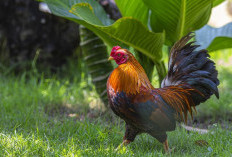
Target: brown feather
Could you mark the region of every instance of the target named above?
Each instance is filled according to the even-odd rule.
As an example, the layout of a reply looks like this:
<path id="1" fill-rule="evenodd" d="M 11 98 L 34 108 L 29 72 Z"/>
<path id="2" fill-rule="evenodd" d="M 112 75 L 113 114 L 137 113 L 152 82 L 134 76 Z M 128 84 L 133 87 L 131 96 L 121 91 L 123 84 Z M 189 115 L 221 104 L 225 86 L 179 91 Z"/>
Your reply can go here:
<path id="1" fill-rule="evenodd" d="M 187 122 L 187 113 L 189 112 L 191 116 L 192 117 L 193 117 L 192 110 L 192 106 L 194 106 L 192 98 L 189 95 L 191 94 L 188 92 L 192 91 L 197 92 L 199 91 L 189 88 L 184 88 L 182 87 L 186 85 L 178 85 L 174 86 L 170 86 L 162 88 L 157 88 L 155 89 L 156 93 L 160 95 L 166 103 L 174 108 L 181 117 L 181 119 Z M 182 114 L 184 114 L 184 118 L 183 116 Z M 195 108 L 194 109 L 195 111 Z"/>

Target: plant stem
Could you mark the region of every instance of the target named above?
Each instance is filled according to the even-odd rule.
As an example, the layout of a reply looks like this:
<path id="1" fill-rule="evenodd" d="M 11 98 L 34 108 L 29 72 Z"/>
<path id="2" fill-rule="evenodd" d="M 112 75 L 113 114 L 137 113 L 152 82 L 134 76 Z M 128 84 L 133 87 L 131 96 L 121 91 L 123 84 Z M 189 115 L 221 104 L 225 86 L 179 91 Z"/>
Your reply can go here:
<path id="1" fill-rule="evenodd" d="M 186 0 L 181 0 L 181 9 L 180 16 L 181 14 L 180 21 L 180 25 L 179 36 L 178 40 L 182 38 L 184 33 L 185 22 L 186 14 L 186 2 L 187 4 Z"/>
<path id="2" fill-rule="evenodd" d="M 164 61 L 160 61 L 162 62 L 157 62 L 155 63 L 157 71 L 159 78 L 159 85 L 161 86 L 162 81 L 166 75 L 166 70 L 165 66 Z"/>

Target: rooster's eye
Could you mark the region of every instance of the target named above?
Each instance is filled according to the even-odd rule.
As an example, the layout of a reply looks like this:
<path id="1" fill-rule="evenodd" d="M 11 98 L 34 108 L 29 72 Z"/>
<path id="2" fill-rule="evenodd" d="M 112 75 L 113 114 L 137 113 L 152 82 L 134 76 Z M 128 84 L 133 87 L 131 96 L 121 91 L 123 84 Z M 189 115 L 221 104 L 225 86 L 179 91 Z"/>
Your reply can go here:
<path id="1" fill-rule="evenodd" d="M 120 56 L 122 54 L 119 53 L 116 55 Z"/>

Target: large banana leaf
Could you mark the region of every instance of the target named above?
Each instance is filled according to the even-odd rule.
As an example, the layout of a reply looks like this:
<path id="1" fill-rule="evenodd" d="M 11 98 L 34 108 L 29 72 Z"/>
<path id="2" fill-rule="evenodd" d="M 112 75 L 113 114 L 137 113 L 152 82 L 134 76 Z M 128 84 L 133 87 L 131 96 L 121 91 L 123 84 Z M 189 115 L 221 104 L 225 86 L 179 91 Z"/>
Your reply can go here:
<path id="1" fill-rule="evenodd" d="M 149 8 L 144 4 L 143 0 L 115 0 L 116 3 L 121 13 L 124 17 L 132 17 L 137 19 L 142 22 L 146 27 L 147 25 L 149 12 Z"/>
<path id="2" fill-rule="evenodd" d="M 92 7 L 89 3 L 80 3 L 73 5 L 75 0 L 70 0 L 68 4 L 66 0 L 45 0 L 52 12 L 57 15 L 67 18 L 76 22 L 83 25 L 92 31 L 102 39 L 110 46 L 118 45 L 122 42 L 126 44 L 135 48 L 153 60 L 159 62 L 162 57 L 161 50 L 164 38 L 162 33 L 155 33 L 151 32 L 139 21 L 133 18 L 127 17 L 122 18 L 118 20 L 113 24 L 108 26 L 105 26 L 102 20 L 95 15 L 97 9 Z M 88 2 L 93 0 L 84 0 Z M 95 6 L 100 8 L 102 6 L 98 5 L 100 6 Z"/>
<path id="3" fill-rule="evenodd" d="M 151 26 L 153 31 L 156 32 L 162 32 L 164 29 L 166 33 L 166 39 L 165 43 L 168 45 L 171 45 L 181 38 L 183 36 L 190 32 L 198 29 L 202 27 L 206 24 L 210 16 L 211 11 L 213 4 L 213 0 L 143 0 L 146 5 L 152 10 L 151 17 Z"/>
<path id="4" fill-rule="evenodd" d="M 230 23 L 220 28 L 214 28 L 208 25 L 205 26 L 201 29 L 197 31 L 196 32 L 196 37 L 197 45 L 198 43 L 201 47 L 199 48 L 206 49 L 209 51 L 213 51 L 221 49 L 230 48 L 232 48 L 232 23 Z"/>

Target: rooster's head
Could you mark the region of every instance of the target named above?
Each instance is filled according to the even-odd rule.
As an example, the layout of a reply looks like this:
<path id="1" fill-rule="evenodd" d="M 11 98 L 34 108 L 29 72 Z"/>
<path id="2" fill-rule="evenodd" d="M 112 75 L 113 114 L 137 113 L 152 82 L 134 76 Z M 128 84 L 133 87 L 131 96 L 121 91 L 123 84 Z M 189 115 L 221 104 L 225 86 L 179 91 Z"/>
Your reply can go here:
<path id="1" fill-rule="evenodd" d="M 127 62 L 127 61 L 130 57 L 132 55 L 128 50 L 124 49 L 123 49 L 119 46 L 115 46 L 114 48 L 113 46 L 109 59 L 107 60 L 115 60 L 115 62 L 119 65 Z"/>

